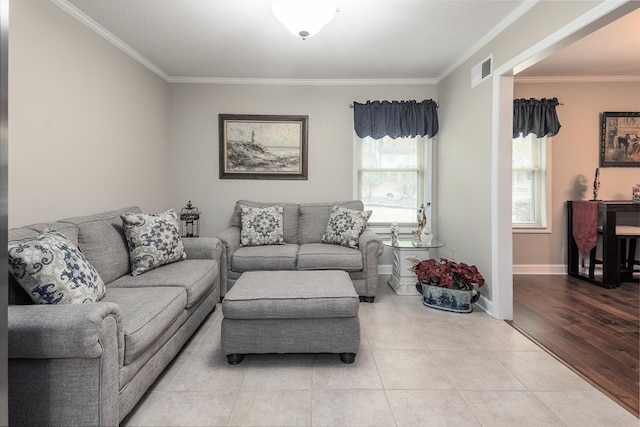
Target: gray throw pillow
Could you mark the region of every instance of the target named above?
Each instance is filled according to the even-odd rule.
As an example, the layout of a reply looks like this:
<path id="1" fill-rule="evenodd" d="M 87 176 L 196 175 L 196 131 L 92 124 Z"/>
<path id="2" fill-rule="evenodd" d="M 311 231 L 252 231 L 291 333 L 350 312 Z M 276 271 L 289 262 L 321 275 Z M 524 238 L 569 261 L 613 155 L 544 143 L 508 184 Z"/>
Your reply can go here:
<path id="1" fill-rule="evenodd" d="M 156 215 L 136 213 L 124 213 L 120 215 L 122 219 L 129 251 L 132 277 L 161 266 L 186 259 L 186 255 L 179 231 L 179 219 L 175 210 L 171 209 L 164 213 Z"/>
<path id="2" fill-rule="evenodd" d="M 247 246 L 272 245 L 279 245 L 284 244 L 283 214 L 284 210 L 282 206 L 272 206 L 260 208 L 240 205 L 241 215 L 241 229 L 240 246 Z"/>
<path id="3" fill-rule="evenodd" d="M 98 301 L 105 295 L 105 286 L 97 271 L 86 259 L 76 246 L 66 236 L 56 231 L 47 229 L 39 236 L 21 243 L 9 245 L 8 249 L 9 271 L 36 304 L 56 304 L 89 303 Z"/>
<path id="4" fill-rule="evenodd" d="M 337 206 L 334 206 L 326 229 L 321 239 L 321 243 L 336 244 L 352 248 L 358 248 L 359 237 L 367 226 L 367 222 L 373 211 L 361 211 L 353 210 Z"/>

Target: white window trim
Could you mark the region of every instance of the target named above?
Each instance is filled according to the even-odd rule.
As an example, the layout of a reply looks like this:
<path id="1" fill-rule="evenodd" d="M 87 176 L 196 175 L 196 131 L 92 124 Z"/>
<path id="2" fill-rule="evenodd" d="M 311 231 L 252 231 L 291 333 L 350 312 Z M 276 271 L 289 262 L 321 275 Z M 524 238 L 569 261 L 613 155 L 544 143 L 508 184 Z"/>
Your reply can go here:
<path id="1" fill-rule="evenodd" d="M 545 152 L 546 161 L 545 170 L 545 187 L 546 195 L 544 199 L 544 205 L 542 209 L 546 214 L 546 222 L 544 227 L 527 227 L 527 226 L 511 227 L 514 234 L 552 234 L 552 225 L 553 221 L 552 214 L 552 158 L 551 154 L 552 146 L 551 147 L 552 137 L 546 137 Z"/>
<path id="2" fill-rule="evenodd" d="M 424 159 L 424 193 L 423 197 L 425 206 L 430 205 L 426 207 L 427 225 L 430 228 L 433 235 L 437 237 L 436 230 L 437 225 L 435 210 L 433 208 L 435 201 L 434 187 L 435 171 L 435 167 L 434 162 L 436 138 L 430 138 L 425 136 Z M 359 184 L 358 180 L 359 164 L 358 142 L 359 138 L 354 130 L 353 135 L 353 171 L 352 188 L 353 200 L 358 199 L 359 195 Z M 380 235 L 386 237 L 390 236 L 390 224 L 370 226 L 370 229 Z M 411 235 L 412 231 L 416 229 L 417 225 L 417 220 L 415 224 L 402 224 L 399 231 L 402 236 Z"/>

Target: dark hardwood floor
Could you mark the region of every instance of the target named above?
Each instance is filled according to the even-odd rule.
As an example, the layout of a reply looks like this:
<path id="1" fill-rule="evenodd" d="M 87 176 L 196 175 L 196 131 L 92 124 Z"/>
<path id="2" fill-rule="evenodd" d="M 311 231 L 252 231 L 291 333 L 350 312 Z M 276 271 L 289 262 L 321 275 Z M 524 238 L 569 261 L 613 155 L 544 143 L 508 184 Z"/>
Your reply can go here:
<path id="1" fill-rule="evenodd" d="M 617 289 L 605 289 L 569 276 L 514 275 L 514 303 L 513 326 L 530 337 L 587 380 L 636 416 L 640 417 L 640 361 L 640 287 L 638 283 L 624 283 Z"/>

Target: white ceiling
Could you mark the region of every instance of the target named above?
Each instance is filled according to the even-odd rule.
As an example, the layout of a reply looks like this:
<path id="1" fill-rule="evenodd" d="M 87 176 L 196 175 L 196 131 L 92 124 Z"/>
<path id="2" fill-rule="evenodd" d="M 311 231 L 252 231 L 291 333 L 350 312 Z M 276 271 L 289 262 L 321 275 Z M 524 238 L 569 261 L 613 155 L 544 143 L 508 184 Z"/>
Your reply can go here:
<path id="1" fill-rule="evenodd" d="M 66 9 L 72 4 L 72 13 L 80 12 L 110 33 L 159 69 L 169 77 L 271 79 L 436 79 L 479 42 L 485 41 L 531 7 L 532 2 L 520 0 L 447 1 L 417 0 L 337 0 L 338 14 L 318 34 L 304 41 L 289 33 L 271 12 L 272 0 L 51 0 Z"/>
<path id="2" fill-rule="evenodd" d="M 213 81 L 236 80 L 385 80 L 437 82 L 535 4 L 534 0 L 335 0 L 340 12 L 317 36 L 302 40 L 290 34 L 271 12 L 271 0 L 50 0 L 108 39 L 168 81 L 208 80 Z M 586 42 L 578 42 L 556 55 L 526 70 L 518 76 L 579 75 L 640 74 L 640 13 L 634 18 L 624 19 L 627 25 L 598 40 L 596 51 Z"/>

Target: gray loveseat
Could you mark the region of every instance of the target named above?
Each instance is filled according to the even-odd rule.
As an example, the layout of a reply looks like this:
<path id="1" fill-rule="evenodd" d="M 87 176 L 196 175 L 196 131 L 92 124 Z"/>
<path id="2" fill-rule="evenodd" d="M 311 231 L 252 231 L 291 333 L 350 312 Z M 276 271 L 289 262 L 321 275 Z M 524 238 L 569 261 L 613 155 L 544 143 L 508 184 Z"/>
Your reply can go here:
<path id="1" fill-rule="evenodd" d="M 11 425 L 117 425 L 131 410 L 215 306 L 220 297 L 219 277 L 220 241 L 214 238 L 182 239 L 187 256 L 186 260 L 162 266 L 135 277 L 130 274 L 129 253 L 120 216 L 121 212 L 142 212 L 137 206 L 105 213 L 9 230 L 9 243 L 20 242 L 35 237 L 46 228 L 57 230 L 70 239 L 96 269 L 106 285 L 106 294 L 99 302 L 86 304 L 36 305 L 14 279 L 10 276 L 8 318 L 9 421 Z"/>
<path id="2" fill-rule="evenodd" d="M 332 209 L 335 205 L 354 210 L 364 210 L 363 202 L 356 200 L 352 201 L 298 204 L 290 203 L 266 203 L 241 200 L 236 202 L 232 217 L 230 227 L 217 236 L 222 241 L 223 247 L 221 259 L 221 296 L 225 295 L 242 273 L 250 271 L 305 270 L 342 270 L 348 273 L 361 301 L 374 302 L 378 283 L 378 257 L 383 253 L 383 245 L 379 236 L 368 228 L 363 231 L 358 242 L 358 249 L 338 245 L 319 243 L 328 225 Z M 240 210 L 241 205 L 252 207 L 283 206 L 284 245 L 240 246 L 241 225 Z"/>

